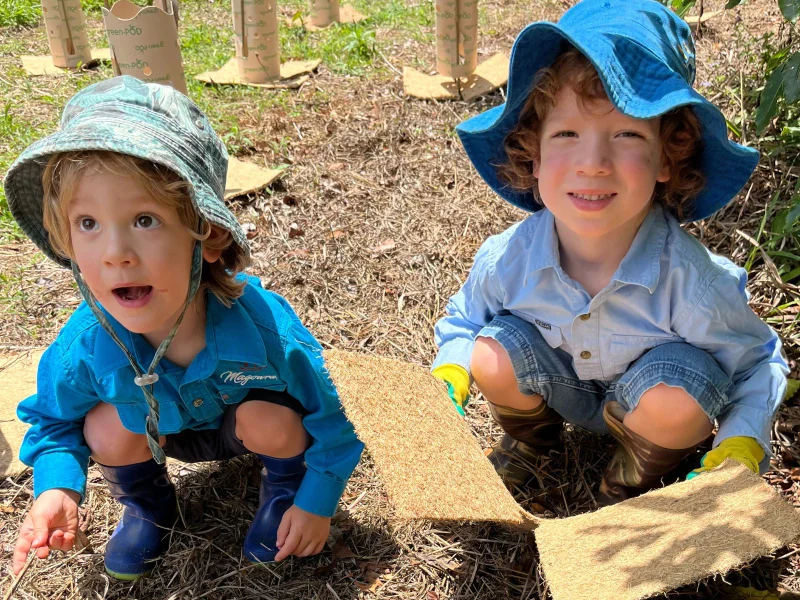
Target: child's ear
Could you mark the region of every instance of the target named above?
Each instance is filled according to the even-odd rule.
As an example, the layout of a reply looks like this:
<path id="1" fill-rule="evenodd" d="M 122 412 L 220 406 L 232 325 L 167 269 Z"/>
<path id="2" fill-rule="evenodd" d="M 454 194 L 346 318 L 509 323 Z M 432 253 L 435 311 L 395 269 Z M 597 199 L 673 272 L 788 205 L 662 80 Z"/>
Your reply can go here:
<path id="1" fill-rule="evenodd" d="M 661 167 L 656 179 L 657 181 L 663 183 L 669 180 L 671 176 L 670 168 L 666 161 L 662 156 Z"/>
<path id="2" fill-rule="evenodd" d="M 219 260 L 223 251 L 218 244 L 213 243 L 226 235 L 227 232 L 217 226 L 211 225 L 209 235 L 203 244 L 203 250 L 202 254 L 205 261 L 209 263 L 213 263 Z M 212 242 L 211 247 L 210 248 L 208 242 Z"/>

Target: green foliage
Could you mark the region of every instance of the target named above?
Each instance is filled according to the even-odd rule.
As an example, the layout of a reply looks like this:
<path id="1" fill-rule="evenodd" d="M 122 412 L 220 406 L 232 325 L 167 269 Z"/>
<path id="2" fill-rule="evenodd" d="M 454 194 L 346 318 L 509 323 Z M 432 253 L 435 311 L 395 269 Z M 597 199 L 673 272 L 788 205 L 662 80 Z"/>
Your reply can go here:
<path id="1" fill-rule="evenodd" d="M 38 24 L 41 18 L 41 6 L 39 0 L 0 0 L 0 27 L 17 26 L 32 27 Z"/>

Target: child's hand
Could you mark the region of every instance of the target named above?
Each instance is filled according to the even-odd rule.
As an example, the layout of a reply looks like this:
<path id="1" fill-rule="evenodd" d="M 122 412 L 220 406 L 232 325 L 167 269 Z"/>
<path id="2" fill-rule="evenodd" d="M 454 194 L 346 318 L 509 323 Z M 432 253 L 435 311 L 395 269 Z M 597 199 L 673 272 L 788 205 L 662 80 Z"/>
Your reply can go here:
<path id="1" fill-rule="evenodd" d="M 432 373 L 433 376 L 442 381 L 447 385 L 448 393 L 457 411 L 462 417 L 465 416 L 464 408 L 469 403 L 469 396 L 470 378 L 467 372 L 463 367 L 453 364 L 447 364 L 437 367 Z"/>
<path id="2" fill-rule="evenodd" d="M 749 437 L 739 436 L 725 439 L 714 449 L 706 453 L 701 460 L 701 467 L 693 471 L 687 475 L 687 481 L 722 464 L 728 457 L 743 464 L 755 473 L 759 474 L 759 464 L 766 454 L 756 439 Z"/>
<path id="3" fill-rule="evenodd" d="M 24 566 L 30 549 L 37 549 L 36 556 L 45 559 L 49 554 L 50 549 L 68 551 L 73 547 L 78 529 L 78 506 L 81 496 L 72 490 L 52 489 L 41 493 L 34 503 L 20 528 L 19 535 L 15 546 L 12 565 L 14 574 L 18 575 Z"/>
<path id="4" fill-rule="evenodd" d="M 331 519 L 309 513 L 294 505 L 284 513 L 277 535 L 277 546 L 279 550 L 275 560 L 280 561 L 292 555 L 300 557 L 305 557 L 317 554 L 323 549 L 329 535 Z"/>

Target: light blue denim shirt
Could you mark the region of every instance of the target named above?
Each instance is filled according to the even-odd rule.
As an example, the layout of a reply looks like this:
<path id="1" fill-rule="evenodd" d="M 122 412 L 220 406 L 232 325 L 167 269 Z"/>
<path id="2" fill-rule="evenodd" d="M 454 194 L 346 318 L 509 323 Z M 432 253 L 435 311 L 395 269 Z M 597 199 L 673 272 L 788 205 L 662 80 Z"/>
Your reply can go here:
<path id="1" fill-rule="evenodd" d="M 677 221 L 656 204 L 643 222 L 631 246 L 608 285 L 593 298 L 562 270 L 559 261 L 558 241 L 552 213 L 544 209 L 487 240 L 479 249 L 467 281 L 449 301 L 445 316 L 436 323 L 435 340 L 440 349 L 432 368 L 445 364 L 458 364 L 470 372 L 470 361 L 477 334 L 496 314 L 513 314 L 535 325 L 550 346 L 572 354 L 574 369 L 580 379 L 613 381 L 625 372 L 631 363 L 655 346 L 671 342 L 685 342 L 709 352 L 734 384 L 729 407 L 719 421 L 719 429 L 714 444 L 735 435 L 757 438 L 769 457 L 770 425 L 785 392 L 788 369 L 777 334 L 749 308 L 745 271 L 725 258 L 712 254 L 698 241 L 681 229 Z"/>
<path id="2" fill-rule="evenodd" d="M 285 391 L 299 401 L 308 412 L 302 422 L 313 441 L 306 453 L 307 471 L 294 503 L 307 512 L 332 517 L 346 482 L 358 462 L 363 448 L 341 407 L 337 392 L 324 365 L 321 346 L 304 327 L 285 298 L 263 289 L 256 278 L 248 277 L 244 293 L 228 309 L 211 294 L 207 294 L 206 346 L 185 369 L 163 358 L 155 371 L 160 376 L 153 389 L 160 406 L 159 433 L 166 435 L 188 429 L 219 428 L 226 406 L 240 403 L 251 388 Z M 65 488 L 85 494 L 87 466 L 90 452 L 83 437 L 84 417 L 100 400 L 114 405 L 126 429 L 143 435 L 148 406 L 134 379 L 134 372 L 127 359 L 84 303 L 75 311 L 41 359 L 37 377 L 37 393 L 18 405 L 19 418 L 30 425 L 20 450 L 20 460 L 34 469 L 34 496 L 48 489 Z M 156 350 L 140 335 L 131 333 L 106 313 L 117 334 L 141 365 L 149 365 Z"/>

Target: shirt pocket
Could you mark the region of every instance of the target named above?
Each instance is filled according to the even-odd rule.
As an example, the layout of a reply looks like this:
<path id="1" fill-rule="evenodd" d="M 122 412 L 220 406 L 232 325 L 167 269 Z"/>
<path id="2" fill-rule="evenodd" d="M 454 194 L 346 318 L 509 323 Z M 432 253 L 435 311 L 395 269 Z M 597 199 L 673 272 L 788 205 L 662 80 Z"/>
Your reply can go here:
<path id="1" fill-rule="evenodd" d="M 682 338 L 665 334 L 663 335 L 640 335 L 612 334 L 611 339 L 611 347 L 610 349 L 615 372 L 618 374 L 624 373 L 631 364 L 647 352 L 657 346 L 667 343 L 680 342 Z"/>
<path id="2" fill-rule="evenodd" d="M 534 318 L 533 325 L 542 336 L 551 348 L 560 348 L 563 344 L 564 339 L 560 328 L 537 319 Z"/>

